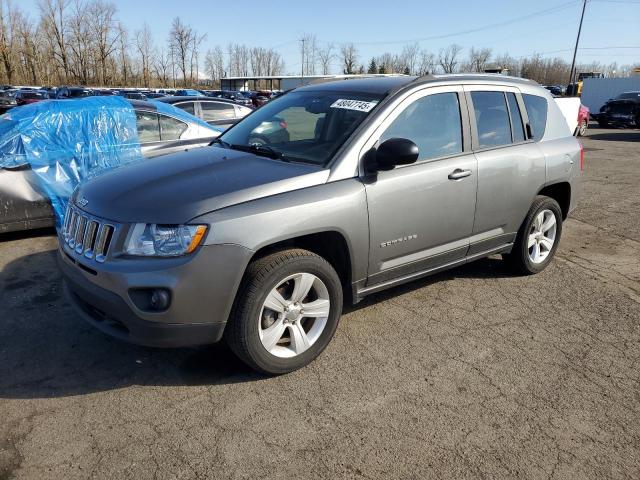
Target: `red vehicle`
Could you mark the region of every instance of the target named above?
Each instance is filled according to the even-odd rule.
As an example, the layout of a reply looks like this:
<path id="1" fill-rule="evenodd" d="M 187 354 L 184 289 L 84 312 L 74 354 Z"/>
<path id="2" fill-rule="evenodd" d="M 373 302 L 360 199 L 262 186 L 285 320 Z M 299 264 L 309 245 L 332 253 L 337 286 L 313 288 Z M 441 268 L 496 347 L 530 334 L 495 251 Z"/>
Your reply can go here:
<path id="1" fill-rule="evenodd" d="M 259 107 L 263 105 L 268 102 L 271 98 L 272 94 L 270 91 L 257 91 L 253 92 L 250 98 L 254 107 Z"/>
<path id="2" fill-rule="evenodd" d="M 579 109 L 578 116 L 578 125 L 576 131 L 576 136 L 584 136 L 586 135 L 589 122 L 589 118 L 590 112 L 589 108 L 581 104 Z"/>
<path id="3" fill-rule="evenodd" d="M 16 93 L 15 98 L 17 106 L 19 106 L 38 102 L 46 99 L 42 93 L 34 91 L 25 90 L 21 90 Z"/>

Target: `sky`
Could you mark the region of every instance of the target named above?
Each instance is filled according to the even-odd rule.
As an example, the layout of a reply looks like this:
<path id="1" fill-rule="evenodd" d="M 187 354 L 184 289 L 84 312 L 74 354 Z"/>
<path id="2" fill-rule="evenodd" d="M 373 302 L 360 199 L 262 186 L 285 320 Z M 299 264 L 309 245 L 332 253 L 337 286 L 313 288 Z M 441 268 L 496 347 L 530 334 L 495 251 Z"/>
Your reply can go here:
<path id="1" fill-rule="evenodd" d="M 557 56 L 571 61 L 582 5 L 582 0 L 532 1 L 505 0 L 446 1 L 414 0 L 385 1 L 339 0 L 290 1 L 278 0 L 223 2 L 199 0 L 112 0 L 118 10 L 118 17 L 132 33 L 147 22 L 157 44 L 166 42 L 172 19 L 177 16 L 199 32 L 207 34 L 203 51 L 218 44 L 225 50 L 229 43 L 243 43 L 249 46 L 273 47 L 283 55 L 286 73 L 300 73 L 300 38 L 306 33 L 315 34 L 321 48 L 329 42 L 337 45 L 348 42 L 355 43 L 359 53 L 359 62 L 367 66 L 371 58 L 385 52 L 400 53 L 404 44 L 419 42 L 420 47 L 435 53 L 453 42 L 464 47 L 464 58 L 469 48 L 490 47 L 494 54 L 508 53 L 515 57 L 526 56 L 535 52 L 552 57 Z M 640 64 L 640 0 L 588 0 L 577 61 L 581 63 L 601 62 L 607 64 L 616 61 L 620 64 Z M 19 0 L 18 4 L 33 17 L 37 17 L 37 0 Z M 336 59 L 333 66 L 335 74 L 340 72 L 340 61 Z"/>

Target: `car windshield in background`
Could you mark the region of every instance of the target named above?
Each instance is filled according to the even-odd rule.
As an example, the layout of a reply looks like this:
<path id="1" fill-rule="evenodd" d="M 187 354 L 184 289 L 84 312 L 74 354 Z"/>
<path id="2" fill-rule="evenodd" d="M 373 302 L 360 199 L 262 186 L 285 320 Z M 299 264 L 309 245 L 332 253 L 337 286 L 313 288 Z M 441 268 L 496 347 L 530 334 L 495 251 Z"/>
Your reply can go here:
<path id="1" fill-rule="evenodd" d="M 222 135 L 219 141 L 224 147 L 250 151 L 283 160 L 325 165 L 350 135 L 383 98 L 379 95 L 346 92 L 300 91 L 290 93 L 266 104 Z"/>
<path id="2" fill-rule="evenodd" d="M 21 98 L 26 99 L 44 99 L 44 95 L 40 93 L 36 92 L 21 92 L 20 94 Z"/>
<path id="3" fill-rule="evenodd" d="M 636 100 L 640 101 L 640 92 L 626 92 L 617 96 L 616 99 L 629 99 Z"/>

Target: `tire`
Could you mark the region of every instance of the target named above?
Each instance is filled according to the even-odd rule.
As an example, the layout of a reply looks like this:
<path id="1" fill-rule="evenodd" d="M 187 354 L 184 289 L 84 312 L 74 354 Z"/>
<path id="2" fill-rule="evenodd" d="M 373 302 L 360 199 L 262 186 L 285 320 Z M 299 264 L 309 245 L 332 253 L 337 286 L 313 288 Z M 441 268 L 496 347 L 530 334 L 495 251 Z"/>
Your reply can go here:
<path id="1" fill-rule="evenodd" d="M 276 375 L 291 372 L 309 364 L 324 350 L 335 333 L 343 307 L 343 292 L 340 279 L 332 266 L 323 258 L 309 251 L 300 249 L 292 249 L 275 252 L 251 262 L 246 271 L 225 331 L 225 339 L 233 352 L 245 363 L 263 374 Z M 309 284 L 308 294 L 298 295 Z M 312 308 L 316 309 L 313 316 L 306 316 Z"/>
<path id="2" fill-rule="evenodd" d="M 582 136 L 580 137 L 586 136 L 588 127 L 588 122 L 585 120 L 583 120 L 580 124 L 577 131 L 576 136 Z"/>
<path id="3" fill-rule="evenodd" d="M 514 272 L 527 275 L 538 273 L 545 269 L 551 261 L 557 249 L 562 234 L 562 212 L 560 206 L 554 199 L 544 196 L 537 196 L 532 205 L 519 230 L 511 253 L 504 255 L 504 259 L 508 265 Z M 552 213 L 555 221 L 553 233 L 549 227 L 546 231 L 538 227 L 540 218 L 544 218 L 542 223 L 545 227 Z M 548 245 L 551 238 L 553 239 L 550 250 Z M 535 243 L 532 247 L 530 241 L 535 238 Z M 536 257 L 536 248 L 539 255 Z"/>
<path id="4" fill-rule="evenodd" d="M 611 126 L 605 121 L 600 121 L 599 119 L 598 124 L 600 128 L 608 128 Z"/>

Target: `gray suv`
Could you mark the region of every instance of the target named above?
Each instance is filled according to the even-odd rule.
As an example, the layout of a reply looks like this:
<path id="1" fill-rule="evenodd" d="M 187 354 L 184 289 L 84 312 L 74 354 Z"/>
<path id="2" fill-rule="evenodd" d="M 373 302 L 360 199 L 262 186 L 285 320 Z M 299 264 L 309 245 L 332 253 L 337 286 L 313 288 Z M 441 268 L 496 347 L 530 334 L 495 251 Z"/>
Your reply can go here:
<path id="1" fill-rule="evenodd" d="M 302 367 L 319 355 L 333 337 L 345 302 L 356 303 L 367 295 L 493 254 L 502 254 L 509 266 L 525 275 L 540 272 L 549 264 L 559 244 L 563 221 L 576 204 L 583 166 L 582 150 L 548 91 L 530 81 L 494 75 L 453 75 L 417 78 L 404 76 L 337 81 L 299 88 L 264 105 L 221 135 L 212 146 L 114 170 L 84 183 L 74 192 L 60 233 L 60 260 L 68 296 L 80 315 L 105 333 L 139 344 L 168 347 L 199 345 L 225 340 L 242 360 L 263 373 L 280 374 Z M 285 121 L 288 135 L 263 136 L 255 143 L 255 130 L 275 117 Z"/>

